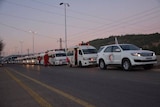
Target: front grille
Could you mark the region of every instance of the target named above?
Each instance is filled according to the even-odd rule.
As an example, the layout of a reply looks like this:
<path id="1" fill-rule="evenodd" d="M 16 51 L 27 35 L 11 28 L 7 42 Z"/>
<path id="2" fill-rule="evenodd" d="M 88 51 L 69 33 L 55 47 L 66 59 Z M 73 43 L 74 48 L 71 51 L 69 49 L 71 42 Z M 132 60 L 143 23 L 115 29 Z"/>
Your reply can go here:
<path id="1" fill-rule="evenodd" d="M 143 56 L 153 56 L 153 53 L 140 53 L 142 57 Z"/>

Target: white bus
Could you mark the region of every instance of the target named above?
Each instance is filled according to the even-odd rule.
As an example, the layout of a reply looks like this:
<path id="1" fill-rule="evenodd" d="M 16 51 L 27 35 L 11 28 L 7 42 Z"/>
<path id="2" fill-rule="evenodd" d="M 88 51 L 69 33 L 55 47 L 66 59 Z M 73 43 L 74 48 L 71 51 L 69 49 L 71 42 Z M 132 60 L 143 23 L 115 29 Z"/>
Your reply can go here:
<path id="1" fill-rule="evenodd" d="M 67 57 L 68 63 L 70 67 L 75 66 L 79 66 L 79 67 L 92 65 L 96 65 L 97 53 L 97 52 L 96 48 L 87 44 L 83 44 L 85 43 L 81 44 L 77 46 L 72 47 L 67 50 Z"/>

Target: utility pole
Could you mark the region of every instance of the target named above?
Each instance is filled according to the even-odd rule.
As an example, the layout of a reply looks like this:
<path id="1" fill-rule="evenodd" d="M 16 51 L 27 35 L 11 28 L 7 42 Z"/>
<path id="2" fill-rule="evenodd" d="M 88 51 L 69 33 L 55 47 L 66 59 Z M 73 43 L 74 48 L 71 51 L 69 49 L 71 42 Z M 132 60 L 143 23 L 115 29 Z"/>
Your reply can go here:
<path id="1" fill-rule="evenodd" d="M 65 19 L 65 50 L 67 53 L 67 26 L 66 13 L 66 7 L 69 6 L 67 7 L 71 6 L 67 3 L 60 3 L 60 5 L 64 5 L 64 9 Z"/>
<path id="2" fill-rule="evenodd" d="M 35 52 L 34 47 L 34 37 L 37 32 L 31 30 L 28 32 L 32 33 L 32 37 L 33 45 L 32 43 L 33 47 L 33 53 L 34 55 L 34 50 Z"/>
<path id="3" fill-rule="evenodd" d="M 62 49 L 62 39 L 61 37 L 58 41 L 60 44 L 60 49 Z"/>
<path id="4" fill-rule="evenodd" d="M 62 49 L 62 38 L 60 38 L 60 49 Z"/>

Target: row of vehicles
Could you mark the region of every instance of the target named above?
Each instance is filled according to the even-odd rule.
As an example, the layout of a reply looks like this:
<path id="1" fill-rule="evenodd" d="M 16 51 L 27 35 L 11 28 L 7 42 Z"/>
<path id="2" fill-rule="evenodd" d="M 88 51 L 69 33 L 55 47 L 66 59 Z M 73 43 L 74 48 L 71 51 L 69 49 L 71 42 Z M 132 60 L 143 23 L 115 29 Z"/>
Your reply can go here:
<path id="1" fill-rule="evenodd" d="M 69 48 L 68 49 L 66 53 L 64 49 L 57 49 L 48 51 L 47 53 L 49 57 L 49 64 L 52 65 L 64 65 L 68 64 L 70 67 L 74 66 L 78 66 L 82 67 L 83 66 L 96 65 L 97 55 L 97 49 L 94 47 L 87 44 L 83 44 L 85 43 L 81 44 L 80 45 Z M 44 65 L 44 59 L 45 51 L 44 53 L 40 53 L 32 55 L 27 56 L 19 57 L 16 59 L 15 59 L 14 63 L 32 64 L 37 64 Z"/>
<path id="2" fill-rule="evenodd" d="M 65 53 L 64 49 L 54 49 L 56 50 L 51 50 L 47 51 L 47 52 L 49 59 L 49 64 L 52 65 L 62 65 L 67 64 L 66 59 L 66 51 Z M 41 53 L 40 53 L 29 55 L 19 57 L 13 61 L 15 62 L 13 63 L 28 64 L 37 64 L 44 65 L 44 55 L 47 53 L 45 52 Z"/>
<path id="3" fill-rule="evenodd" d="M 127 71 L 131 70 L 134 66 L 141 66 L 145 69 L 150 69 L 154 66 L 153 65 L 157 63 L 157 61 L 155 53 L 152 51 L 147 50 L 143 50 L 140 48 L 132 44 L 118 44 L 118 43 L 110 45 L 103 46 L 102 45 L 98 51 L 97 51 L 95 47 L 88 45 L 90 44 L 83 43 L 81 44 L 67 49 L 67 53 L 63 50 L 56 50 L 50 51 L 48 52 L 49 58 L 49 63 L 52 65 L 58 65 L 67 64 L 71 67 L 76 66 L 82 67 L 83 66 L 98 65 L 100 69 L 107 69 L 108 66 L 112 65 L 120 67 L 124 70 Z M 20 57 L 19 60 L 17 57 L 17 62 L 21 63 L 38 64 L 44 64 L 44 62 L 43 57 L 45 53 L 41 53 L 40 55 L 35 55 L 29 56 L 25 58 Z M 38 57 L 41 57 L 41 60 L 38 59 Z"/>

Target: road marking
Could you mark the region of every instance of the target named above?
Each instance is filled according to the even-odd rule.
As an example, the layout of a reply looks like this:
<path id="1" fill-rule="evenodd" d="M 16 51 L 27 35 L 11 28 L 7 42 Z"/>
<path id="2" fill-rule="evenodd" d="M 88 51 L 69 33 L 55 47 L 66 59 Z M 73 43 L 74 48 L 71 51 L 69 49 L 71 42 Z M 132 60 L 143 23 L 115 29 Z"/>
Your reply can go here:
<path id="1" fill-rule="evenodd" d="M 12 69 L 14 72 L 32 81 L 50 90 L 60 95 L 73 101 L 76 102 L 76 103 L 81 105 L 85 107 L 95 107 L 95 106 L 85 101 L 73 96 L 58 89 L 50 86 L 39 81 L 35 79 L 25 75 L 17 71 Z"/>
<path id="2" fill-rule="evenodd" d="M 6 69 L 5 68 L 6 73 L 14 80 L 24 89 L 30 94 L 28 95 L 31 95 L 34 99 L 34 100 L 38 102 L 38 104 L 42 107 L 51 107 L 53 106 L 49 103 L 37 93 L 35 92 L 30 88 L 24 84 L 21 80 L 17 78 L 10 72 Z"/>

